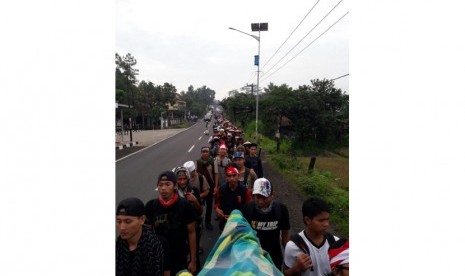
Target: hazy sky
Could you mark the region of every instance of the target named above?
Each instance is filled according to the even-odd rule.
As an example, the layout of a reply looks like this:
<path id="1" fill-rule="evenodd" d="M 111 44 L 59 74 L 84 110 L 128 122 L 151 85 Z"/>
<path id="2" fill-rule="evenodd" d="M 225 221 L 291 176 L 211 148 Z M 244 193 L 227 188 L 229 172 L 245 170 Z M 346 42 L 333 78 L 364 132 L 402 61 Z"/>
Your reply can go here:
<path id="1" fill-rule="evenodd" d="M 227 92 L 257 81 L 254 57 L 258 52 L 258 41 L 251 37 L 227 28 L 232 27 L 250 34 L 259 35 L 251 30 L 251 23 L 267 22 L 269 31 L 261 33 L 260 88 L 272 82 L 277 85 L 285 83 L 295 88 L 304 84 L 310 84 L 310 79 L 332 79 L 349 73 L 349 21 L 350 13 L 344 16 L 349 10 L 348 0 L 342 1 L 338 0 L 255 1 L 190 1 L 184 0 L 162 1 L 134 0 L 126 1 L 116 0 L 116 52 L 122 55 L 130 53 L 137 59 L 139 72 L 138 80 L 152 81 L 156 84 L 171 83 L 176 86 L 178 92 L 187 91 L 188 86 L 192 85 L 196 88 L 204 85 L 216 91 L 216 99 L 227 97 Z M 335 86 L 349 93 L 349 76 L 335 80 Z M 307 14 L 308 15 L 295 32 L 270 61 L 273 55 Z M 324 33 L 332 25 L 342 17 L 340 21 Z M 282 67 L 287 61 L 294 59 Z"/>

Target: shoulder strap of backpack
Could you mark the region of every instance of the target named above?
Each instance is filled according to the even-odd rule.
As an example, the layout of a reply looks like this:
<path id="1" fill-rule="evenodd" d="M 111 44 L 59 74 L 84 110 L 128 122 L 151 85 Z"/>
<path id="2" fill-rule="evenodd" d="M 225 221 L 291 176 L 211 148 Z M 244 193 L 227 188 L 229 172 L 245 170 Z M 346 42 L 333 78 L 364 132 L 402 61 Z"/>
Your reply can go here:
<path id="1" fill-rule="evenodd" d="M 279 224 L 281 220 L 282 216 L 282 212 L 281 205 L 279 202 L 275 202 L 274 201 L 273 206 L 275 209 L 275 213 L 278 223 Z"/>
<path id="2" fill-rule="evenodd" d="M 203 183 L 204 185 L 203 181 L 203 177 L 204 179 L 203 175 L 198 174 L 199 180 L 200 191 L 198 192 L 202 193 L 203 191 Z"/>
<path id="3" fill-rule="evenodd" d="M 328 242 L 330 247 L 336 242 L 336 241 L 333 235 L 329 233 L 325 233 L 325 238 L 326 238 Z"/>
<path id="4" fill-rule="evenodd" d="M 302 250 L 305 254 L 309 254 L 309 249 L 307 245 L 301 236 L 297 233 L 291 235 L 290 240 L 296 244 L 298 248 Z"/>
<path id="5" fill-rule="evenodd" d="M 248 186 L 248 178 L 250 171 L 250 169 L 249 168 L 245 168 L 244 177 L 244 184 L 247 188 Z"/>

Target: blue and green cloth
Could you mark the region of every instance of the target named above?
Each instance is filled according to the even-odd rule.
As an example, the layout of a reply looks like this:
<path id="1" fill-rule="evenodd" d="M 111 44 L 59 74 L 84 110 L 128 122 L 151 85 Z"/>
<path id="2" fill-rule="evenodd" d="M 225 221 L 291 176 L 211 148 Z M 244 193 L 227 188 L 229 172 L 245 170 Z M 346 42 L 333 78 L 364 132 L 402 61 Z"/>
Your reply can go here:
<path id="1" fill-rule="evenodd" d="M 273 264 L 271 257 L 268 252 L 262 249 L 259 240 L 256 235 L 256 231 L 252 229 L 250 225 L 239 210 L 233 210 L 229 218 L 221 235 L 207 258 L 203 268 L 198 275 L 203 276 L 233 275 L 237 276 L 268 275 L 283 275 L 281 271 Z"/>

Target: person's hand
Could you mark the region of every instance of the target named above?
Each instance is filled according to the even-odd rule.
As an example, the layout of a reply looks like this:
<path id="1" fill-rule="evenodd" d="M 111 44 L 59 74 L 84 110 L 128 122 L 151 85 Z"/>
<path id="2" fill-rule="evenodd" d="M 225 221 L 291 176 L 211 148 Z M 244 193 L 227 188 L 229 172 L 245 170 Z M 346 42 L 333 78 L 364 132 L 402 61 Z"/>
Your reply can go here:
<path id="1" fill-rule="evenodd" d="M 218 192 L 218 187 L 215 187 L 213 193 L 213 195 L 216 195 Z"/>
<path id="2" fill-rule="evenodd" d="M 196 262 L 194 261 L 190 261 L 188 265 L 188 269 L 190 273 L 194 274 L 196 271 Z"/>
<path id="3" fill-rule="evenodd" d="M 304 253 L 302 253 L 297 256 L 296 261 L 294 265 L 296 269 L 296 270 L 301 271 L 306 270 L 312 267 L 313 265 L 312 261 L 309 255 Z"/>
<path id="4" fill-rule="evenodd" d="M 225 218 L 225 216 L 223 210 L 221 210 L 221 209 L 217 207 L 215 211 L 216 211 L 217 216 L 221 218 Z"/>
<path id="5" fill-rule="evenodd" d="M 190 192 L 187 192 L 186 195 L 187 200 L 190 202 L 195 202 L 197 200 L 195 196 Z"/>

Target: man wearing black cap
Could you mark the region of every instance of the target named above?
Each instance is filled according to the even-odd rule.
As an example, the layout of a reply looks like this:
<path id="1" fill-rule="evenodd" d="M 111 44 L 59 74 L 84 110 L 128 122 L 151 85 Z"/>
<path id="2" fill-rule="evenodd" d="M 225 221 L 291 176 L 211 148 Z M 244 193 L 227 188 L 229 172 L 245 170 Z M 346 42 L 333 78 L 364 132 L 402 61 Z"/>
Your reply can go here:
<path id="1" fill-rule="evenodd" d="M 163 270 L 164 252 L 162 244 L 155 233 L 148 227 L 144 226 L 145 216 L 145 210 L 144 205 L 140 199 L 136 198 L 127 198 L 118 204 L 116 215 L 116 224 L 119 234 L 116 243 L 116 275 L 162 275 Z"/>
<path id="2" fill-rule="evenodd" d="M 246 156 L 246 165 L 248 164 L 252 165 L 251 166 L 257 175 L 258 178 L 262 178 L 263 177 L 263 173 L 262 162 L 261 160 L 256 153 L 257 149 L 257 144 L 255 143 L 251 143 L 249 146 L 249 154 L 250 155 Z"/>
<path id="3" fill-rule="evenodd" d="M 164 236 L 168 241 L 171 254 L 171 275 L 176 275 L 176 273 L 187 268 L 193 274 L 196 270 L 197 256 L 195 222 L 197 217 L 193 207 L 186 199 L 179 196 L 175 190 L 176 176 L 174 172 L 170 171 L 164 171 L 159 175 L 157 183 L 159 198 L 150 200 L 145 206 L 145 212 L 147 219 L 147 223 L 151 225 L 157 234 Z"/>

